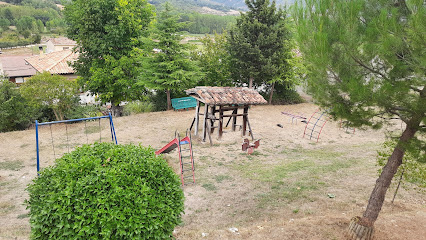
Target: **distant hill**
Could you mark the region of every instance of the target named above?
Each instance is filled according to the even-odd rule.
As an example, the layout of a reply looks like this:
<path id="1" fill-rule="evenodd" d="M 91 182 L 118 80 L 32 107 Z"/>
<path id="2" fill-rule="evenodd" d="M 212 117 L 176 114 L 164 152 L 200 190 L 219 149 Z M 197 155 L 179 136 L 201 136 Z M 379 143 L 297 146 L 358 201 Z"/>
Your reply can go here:
<path id="1" fill-rule="evenodd" d="M 232 9 L 231 14 L 237 10 L 242 11 L 246 11 L 247 9 L 246 5 L 244 0 L 149 0 L 150 3 L 154 5 L 158 8 L 161 8 L 160 5 L 167 1 L 172 3 L 176 8 L 183 10 L 190 11 L 194 11 L 204 13 L 203 8 L 208 8 L 223 12 L 228 12 Z M 277 5 L 289 5 L 293 4 L 296 0 L 277 0 Z"/>

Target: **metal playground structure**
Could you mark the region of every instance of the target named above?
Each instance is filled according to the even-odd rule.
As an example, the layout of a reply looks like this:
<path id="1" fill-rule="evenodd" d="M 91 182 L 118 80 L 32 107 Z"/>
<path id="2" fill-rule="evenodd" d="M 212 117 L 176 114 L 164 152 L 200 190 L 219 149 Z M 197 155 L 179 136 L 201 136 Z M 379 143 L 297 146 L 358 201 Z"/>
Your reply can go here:
<path id="1" fill-rule="evenodd" d="M 111 135 L 112 142 L 116 144 L 118 144 L 112 117 L 110 113 L 108 116 L 93 117 L 85 118 L 74 119 L 58 121 L 46 122 L 40 123 L 36 120 L 35 122 L 36 140 L 37 164 L 37 172 L 41 171 L 40 170 L 40 153 L 39 132 L 39 127 L 45 125 L 49 125 L 50 127 L 50 132 L 52 145 L 54 153 L 55 154 L 54 142 L 53 139 L 52 130 L 51 126 L 55 124 L 65 123 L 66 132 L 67 138 L 67 144 L 69 144 L 68 141 L 68 128 L 66 124 L 77 122 L 94 120 L 98 120 L 99 122 L 99 128 L 101 128 L 100 125 L 100 120 L 103 119 L 109 119 L 109 123 Z M 86 128 L 86 123 L 85 126 Z"/>

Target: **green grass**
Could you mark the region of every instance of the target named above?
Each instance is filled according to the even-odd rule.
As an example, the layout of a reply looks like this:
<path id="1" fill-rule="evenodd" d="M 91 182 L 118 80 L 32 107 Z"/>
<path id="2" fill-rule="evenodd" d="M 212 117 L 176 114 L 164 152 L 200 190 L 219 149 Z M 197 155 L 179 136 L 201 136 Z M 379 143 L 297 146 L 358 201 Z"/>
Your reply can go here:
<path id="1" fill-rule="evenodd" d="M 220 183 L 224 181 L 225 180 L 232 180 L 232 177 L 231 177 L 227 175 L 218 175 L 214 177 L 216 181 L 216 182 Z"/>
<path id="2" fill-rule="evenodd" d="M 21 214 L 17 216 L 18 219 L 22 219 L 27 218 L 29 217 L 29 213 L 25 213 L 27 214 Z"/>
<path id="3" fill-rule="evenodd" d="M 213 191 L 217 190 L 216 186 L 215 185 L 210 183 L 205 183 L 207 184 L 203 184 L 202 187 L 206 189 L 208 191 Z"/>
<path id="4" fill-rule="evenodd" d="M 257 182 L 261 186 L 267 188 L 263 193 L 257 195 L 258 207 L 275 206 L 279 206 L 284 203 L 289 203 L 300 200 L 305 201 L 315 201 L 318 197 L 317 192 L 321 189 L 325 188 L 329 183 L 326 175 L 335 174 L 341 169 L 348 168 L 354 165 L 356 160 L 345 157 L 343 153 L 335 151 L 334 149 L 320 149 L 308 150 L 297 147 L 290 149 L 286 149 L 280 153 L 280 157 L 285 157 L 285 159 L 277 159 L 272 162 L 268 161 L 261 157 L 251 157 L 251 161 L 232 165 L 240 173 L 242 177 Z"/>
<path id="5" fill-rule="evenodd" d="M 14 209 L 15 209 L 15 205 L 14 205 L 10 202 L 0 202 L 0 215 L 4 215 L 10 212 Z"/>
<path id="6" fill-rule="evenodd" d="M 22 161 L 16 160 L 18 161 L 14 161 L 0 162 L 0 169 L 5 170 L 17 171 L 23 168 L 24 167 Z"/>

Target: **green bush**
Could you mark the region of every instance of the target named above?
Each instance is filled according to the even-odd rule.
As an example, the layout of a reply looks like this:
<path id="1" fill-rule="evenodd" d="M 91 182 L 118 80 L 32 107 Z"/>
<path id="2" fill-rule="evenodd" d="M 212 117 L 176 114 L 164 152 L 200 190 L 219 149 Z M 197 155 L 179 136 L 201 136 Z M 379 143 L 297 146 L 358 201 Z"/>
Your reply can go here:
<path id="1" fill-rule="evenodd" d="M 124 107 L 124 115 L 137 114 L 137 113 L 148 112 L 152 112 L 154 108 L 154 106 L 153 104 L 149 102 L 137 101 L 127 103 Z"/>
<path id="2" fill-rule="evenodd" d="M 72 119 L 87 118 L 92 117 L 103 116 L 102 111 L 106 111 L 106 109 L 102 109 L 101 107 L 94 105 L 82 105 L 76 104 L 78 105 L 75 105 L 67 111 L 66 110 L 65 117 L 67 119 Z"/>
<path id="3" fill-rule="evenodd" d="M 29 193 L 29 200 L 25 202 L 30 210 L 31 239 L 170 239 L 175 226 L 180 223 L 184 207 L 183 203 L 184 197 L 179 178 L 162 158 L 156 157 L 152 149 L 133 145 L 114 145 L 110 143 L 96 143 L 92 145 L 85 145 L 57 160 L 55 166 L 45 168 L 27 189 Z"/>
<path id="4" fill-rule="evenodd" d="M 16 83 L 12 83 L 7 80 L 0 80 L 0 132 L 3 132 L 17 130 L 23 130 L 30 126 L 32 122 L 36 119 L 41 116 L 41 111 L 31 106 L 21 95 L 19 91 L 16 87 Z"/>
<path id="5" fill-rule="evenodd" d="M 275 87 L 275 91 L 272 100 L 272 104 L 276 105 L 283 104 L 294 104 L 303 103 L 304 101 L 303 99 L 292 87 L 288 86 L 287 87 L 285 83 L 283 84 L 276 84 Z M 269 91 L 264 91 L 266 92 L 261 92 L 261 95 L 267 100 L 269 100 Z"/>

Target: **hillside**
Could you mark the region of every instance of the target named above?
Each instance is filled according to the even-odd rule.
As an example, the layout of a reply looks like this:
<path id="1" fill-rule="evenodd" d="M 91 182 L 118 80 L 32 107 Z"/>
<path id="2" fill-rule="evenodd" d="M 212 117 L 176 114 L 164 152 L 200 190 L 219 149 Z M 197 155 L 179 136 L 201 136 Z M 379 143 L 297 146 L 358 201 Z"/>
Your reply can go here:
<path id="1" fill-rule="evenodd" d="M 247 10 L 244 0 L 149 0 L 149 2 L 157 7 L 161 6 L 161 4 L 167 1 L 170 2 L 179 9 L 186 11 L 197 11 L 195 12 L 205 13 L 203 9 L 208 8 L 223 12 L 218 14 L 223 15 L 223 13 L 228 13 L 232 14 L 233 10 L 243 11 Z M 276 0 L 277 4 L 281 6 L 294 4 L 295 0 Z"/>
<path id="2" fill-rule="evenodd" d="M 376 152 L 385 137 L 385 131 L 356 130 L 355 134 L 339 128 L 339 122 L 328 121 L 318 142 L 303 136 L 305 124 L 284 115 L 280 111 L 309 116 L 319 107 L 308 103 L 294 105 L 256 106 L 249 109 L 250 122 L 255 138 L 261 139 L 260 146 L 251 156 L 241 150 L 242 138 L 239 131 L 233 132 L 228 126 L 221 141 L 217 140 L 217 131 L 212 136 L 213 146 L 199 141 L 197 136 L 193 136 L 196 184 L 183 187 L 185 195 L 185 212 L 182 223 L 174 232 L 176 239 L 186 240 L 205 239 L 269 239 L 273 240 L 292 239 L 322 240 L 327 239 L 345 239 L 344 232 L 351 218 L 362 213 L 377 177 Z M 30 229 L 28 212 L 23 203 L 28 197 L 26 187 L 36 176 L 36 162 L 35 129 L 0 134 L 0 239 L 30 239 Z M 194 110 L 144 113 L 113 119 L 119 144 L 134 143 L 159 149 L 172 140 L 176 129 L 182 134 L 189 127 L 194 115 Z M 392 186 L 376 225 L 375 240 L 389 240 L 422 239 L 426 234 L 424 224 L 426 220 L 425 195 L 411 188 L 401 188 L 394 204 L 389 203 L 395 190 Z M 53 163 L 53 158 L 68 152 L 68 147 L 98 141 L 102 136 L 102 142 L 111 140 L 108 121 L 92 122 L 52 126 L 52 136 L 48 125 L 39 130 L 41 169 Z M 179 170 L 178 152 L 174 151 L 164 156 L 175 172 Z M 400 123 L 396 122 L 392 128 L 396 131 L 400 128 Z"/>

